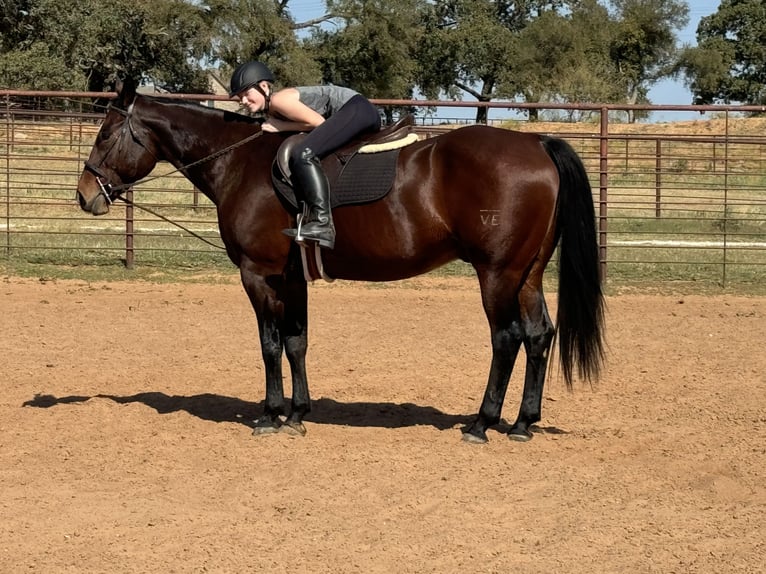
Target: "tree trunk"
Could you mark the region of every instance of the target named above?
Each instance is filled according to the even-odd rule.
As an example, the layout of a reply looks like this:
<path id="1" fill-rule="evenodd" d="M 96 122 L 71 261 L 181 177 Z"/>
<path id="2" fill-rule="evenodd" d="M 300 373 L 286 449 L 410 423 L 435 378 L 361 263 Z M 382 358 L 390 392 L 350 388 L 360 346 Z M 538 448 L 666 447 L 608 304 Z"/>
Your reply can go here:
<path id="1" fill-rule="evenodd" d="M 478 124 L 487 124 L 488 108 L 484 107 L 478 107 L 477 110 L 475 122 Z"/>

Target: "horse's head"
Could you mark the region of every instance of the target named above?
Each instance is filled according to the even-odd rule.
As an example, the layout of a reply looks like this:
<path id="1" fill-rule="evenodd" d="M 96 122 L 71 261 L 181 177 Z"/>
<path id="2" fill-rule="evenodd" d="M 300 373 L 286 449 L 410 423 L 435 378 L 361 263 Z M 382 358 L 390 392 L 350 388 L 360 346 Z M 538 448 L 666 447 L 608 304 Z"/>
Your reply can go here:
<path id="1" fill-rule="evenodd" d="M 157 163 L 156 148 L 149 134 L 134 114 L 134 108 L 136 101 L 136 85 L 134 81 L 127 80 L 116 85 L 117 97 L 109 106 L 107 113 L 77 185 L 77 198 L 82 209 L 96 215 L 108 214 L 110 203 L 131 184 L 147 175 Z"/>

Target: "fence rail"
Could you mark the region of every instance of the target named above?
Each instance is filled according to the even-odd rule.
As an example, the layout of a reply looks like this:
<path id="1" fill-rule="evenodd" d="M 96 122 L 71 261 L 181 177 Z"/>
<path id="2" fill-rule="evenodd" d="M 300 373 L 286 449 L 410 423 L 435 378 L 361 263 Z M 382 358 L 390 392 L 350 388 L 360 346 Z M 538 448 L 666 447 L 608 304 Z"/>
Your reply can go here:
<path id="1" fill-rule="evenodd" d="M 591 178 L 597 212 L 602 270 L 612 278 L 709 281 L 722 284 L 760 281 L 766 268 L 766 139 L 763 135 L 766 120 L 740 118 L 741 113 L 758 110 L 733 106 L 660 106 L 655 109 L 719 111 L 717 119 L 669 124 L 622 124 L 609 119 L 618 111 L 631 108 L 654 109 L 650 106 L 538 105 L 549 110 L 593 110 L 601 117 L 597 123 L 529 123 L 514 119 L 505 121 L 506 127 L 548 133 L 566 138 L 583 158 Z M 0 246 L 6 259 L 67 264 L 110 264 L 121 260 L 127 265 L 177 265 L 200 266 L 227 264 L 224 252 L 152 216 L 119 204 L 104 218 L 95 218 L 80 211 L 74 198 L 76 183 L 104 113 L 89 108 L 94 94 L 21 93 L 5 91 L 0 102 Z M 215 245 L 220 243 L 214 206 L 177 172 L 135 189 L 135 200 L 188 228 Z M 430 125 L 417 125 L 421 137 L 435 137 L 454 125 L 434 125 L 430 115 Z M 446 103 L 379 100 L 377 104 L 413 108 Z M 160 164 L 150 176 L 173 172 L 168 164 Z M 534 105 L 505 103 L 494 107 L 525 109 Z M 42 98 L 54 103 L 50 112 L 39 108 Z M 183 96 L 201 100 L 204 96 Z"/>

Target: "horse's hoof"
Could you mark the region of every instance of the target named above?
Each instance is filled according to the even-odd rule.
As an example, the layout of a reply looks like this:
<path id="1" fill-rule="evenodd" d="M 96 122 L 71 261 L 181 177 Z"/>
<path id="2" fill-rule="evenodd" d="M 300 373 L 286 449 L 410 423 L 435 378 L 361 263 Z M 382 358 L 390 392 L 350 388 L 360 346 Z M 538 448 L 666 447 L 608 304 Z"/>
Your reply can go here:
<path id="1" fill-rule="evenodd" d="M 463 432 L 462 437 L 462 441 L 472 444 L 486 444 L 488 441 L 486 434 L 479 435 L 473 434 L 469 432 Z"/>
<path id="2" fill-rule="evenodd" d="M 521 442 L 526 442 L 531 441 L 533 437 L 532 433 L 527 430 L 517 429 L 512 429 L 508 434 L 509 439 L 514 441 Z"/>
<path id="3" fill-rule="evenodd" d="M 280 428 L 279 430 L 284 433 L 293 436 L 305 436 L 307 431 L 303 423 L 299 422 L 292 422 L 286 421 Z"/>
<path id="4" fill-rule="evenodd" d="M 278 421 L 274 422 L 269 420 L 258 419 L 255 422 L 252 435 L 256 436 L 274 434 L 280 432 L 280 428 L 281 426 Z"/>

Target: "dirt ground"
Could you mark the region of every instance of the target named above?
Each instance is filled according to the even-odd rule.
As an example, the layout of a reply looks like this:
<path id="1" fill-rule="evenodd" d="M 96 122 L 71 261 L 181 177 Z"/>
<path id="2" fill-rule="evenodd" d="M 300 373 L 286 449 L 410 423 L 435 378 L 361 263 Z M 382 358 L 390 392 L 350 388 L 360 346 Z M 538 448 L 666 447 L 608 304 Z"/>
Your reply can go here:
<path id="1" fill-rule="evenodd" d="M 609 362 L 599 386 L 580 384 L 570 393 L 558 377 L 548 381 L 539 430 L 529 444 L 508 441 L 500 424 L 483 446 L 462 443 L 460 429 L 479 408 L 489 365 L 489 336 L 474 280 L 426 278 L 389 287 L 342 283 L 311 286 L 311 337 L 308 363 L 314 410 L 307 419 L 308 436 L 251 436 L 250 421 L 261 413 L 264 388 L 255 320 L 240 285 L 121 283 L 103 284 L 6 278 L 0 282 L 0 312 L 3 390 L 0 406 L 0 571 L 57 573 L 288 572 L 315 573 L 661 573 L 764 572 L 766 542 L 766 298 L 619 294 L 608 298 Z M 519 367 L 509 389 L 504 416 L 511 423 L 518 409 L 523 368 Z"/>

